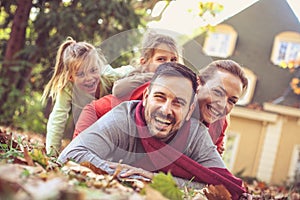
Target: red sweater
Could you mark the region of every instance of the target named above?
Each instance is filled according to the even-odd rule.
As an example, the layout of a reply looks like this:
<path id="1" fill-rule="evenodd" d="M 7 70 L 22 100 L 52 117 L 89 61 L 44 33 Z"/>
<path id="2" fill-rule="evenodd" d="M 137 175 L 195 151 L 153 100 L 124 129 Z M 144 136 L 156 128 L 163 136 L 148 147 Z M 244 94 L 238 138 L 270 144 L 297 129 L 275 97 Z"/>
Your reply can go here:
<path id="1" fill-rule="evenodd" d="M 82 111 L 76 124 L 74 133 L 72 138 L 74 138 L 81 132 L 87 128 L 95 122 L 105 114 L 113 108 L 122 102 L 128 100 L 141 100 L 143 96 L 143 91 L 149 86 L 150 82 L 147 82 L 137 88 L 133 91 L 131 96 L 123 97 L 125 98 L 119 99 L 112 95 L 107 95 L 97 100 L 92 101 L 90 104 L 86 105 Z M 208 125 L 210 135 L 215 145 L 217 146 L 218 150 L 223 147 L 223 142 L 225 134 L 225 131 L 228 125 L 227 122 L 226 117 L 225 117 L 213 123 Z"/>

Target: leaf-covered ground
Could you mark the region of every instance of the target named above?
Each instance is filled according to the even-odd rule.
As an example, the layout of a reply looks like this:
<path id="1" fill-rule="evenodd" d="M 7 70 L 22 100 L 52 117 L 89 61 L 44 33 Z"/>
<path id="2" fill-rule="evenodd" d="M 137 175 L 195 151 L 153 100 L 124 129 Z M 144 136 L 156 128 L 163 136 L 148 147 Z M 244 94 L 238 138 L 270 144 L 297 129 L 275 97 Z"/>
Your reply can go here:
<path id="1" fill-rule="evenodd" d="M 171 174 L 159 174 L 155 176 L 151 183 L 133 179 L 119 179 L 118 172 L 122 169 L 117 169 L 115 174 L 109 175 L 87 162 L 80 164 L 70 161 L 62 166 L 57 164 L 56 159 L 46 155 L 44 145 L 45 140 L 43 136 L 38 134 L 20 132 L 1 127 L 0 128 L 0 199 L 31 199 L 45 200 L 52 199 L 65 199 L 84 200 L 89 199 L 114 200 L 153 200 L 177 199 L 196 200 L 206 199 L 213 200 L 231 199 L 229 193 L 222 185 L 216 186 L 211 185 L 201 190 L 196 190 L 187 187 L 183 189 L 179 189 L 172 178 Z M 249 193 L 251 193 L 253 199 L 300 199 L 300 195 L 294 188 L 290 188 L 286 186 L 271 186 L 262 182 L 254 181 L 249 182 L 245 182 Z"/>

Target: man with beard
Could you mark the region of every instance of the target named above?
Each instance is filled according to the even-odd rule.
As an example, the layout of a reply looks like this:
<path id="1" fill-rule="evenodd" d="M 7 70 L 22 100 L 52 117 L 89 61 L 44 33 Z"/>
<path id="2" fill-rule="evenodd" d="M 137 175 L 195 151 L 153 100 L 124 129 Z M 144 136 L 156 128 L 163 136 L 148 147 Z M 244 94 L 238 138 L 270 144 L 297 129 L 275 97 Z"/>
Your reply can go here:
<path id="1" fill-rule="evenodd" d="M 64 149 L 58 159 L 59 163 L 65 163 L 68 159 L 72 159 L 78 162 L 90 162 L 97 167 L 111 174 L 113 174 L 120 161 L 123 161 L 120 177 L 128 177 L 137 176 L 143 178 L 151 179 L 158 172 L 171 172 L 175 179 L 179 182 L 183 180 L 187 182 L 193 179 L 193 182 L 200 183 L 218 185 L 223 184 L 230 193 L 233 199 L 237 199 L 246 191 L 242 186 L 242 181 L 231 174 L 226 168 L 209 135 L 206 126 L 197 119 L 191 117 L 194 106 L 195 94 L 198 86 L 197 81 L 196 74 L 182 64 L 167 62 L 159 66 L 154 75 L 148 88 L 144 91 L 143 100 L 126 101 L 120 104 L 107 113 L 95 123 L 80 134 Z"/>

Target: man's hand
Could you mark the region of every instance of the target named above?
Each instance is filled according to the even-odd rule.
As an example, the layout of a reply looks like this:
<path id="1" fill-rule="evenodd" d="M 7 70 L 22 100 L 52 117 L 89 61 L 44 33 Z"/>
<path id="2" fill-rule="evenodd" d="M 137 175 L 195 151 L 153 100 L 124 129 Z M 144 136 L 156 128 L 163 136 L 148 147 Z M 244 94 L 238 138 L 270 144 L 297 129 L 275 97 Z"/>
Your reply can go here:
<path id="1" fill-rule="evenodd" d="M 118 175 L 123 178 L 128 177 L 132 175 L 139 175 L 148 179 L 152 179 L 154 175 L 153 173 L 145 170 L 141 168 L 137 168 L 129 165 L 117 163 L 110 163 L 110 167 L 114 169 L 117 169 L 115 168 L 120 167 L 121 169 L 121 173 Z"/>

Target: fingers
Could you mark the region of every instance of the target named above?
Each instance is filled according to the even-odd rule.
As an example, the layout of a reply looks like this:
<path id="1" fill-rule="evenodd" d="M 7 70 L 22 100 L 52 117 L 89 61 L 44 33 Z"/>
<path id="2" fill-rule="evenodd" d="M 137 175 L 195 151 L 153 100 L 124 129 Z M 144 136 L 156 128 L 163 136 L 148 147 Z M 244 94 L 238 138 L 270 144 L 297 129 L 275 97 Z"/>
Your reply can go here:
<path id="1" fill-rule="evenodd" d="M 150 172 L 142 169 L 143 168 L 137 168 L 129 165 L 117 163 L 110 163 L 110 167 L 114 169 L 117 169 L 115 168 L 120 167 L 122 172 L 120 173 L 120 177 L 128 177 L 134 175 L 138 175 L 142 176 L 146 178 L 152 179 L 153 175 L 154 174 Z"/>
<path id="2" fill-rule="evenodd" d="M 143 174 L 144 176 L 143 171 L 136 169 L 126 169 L 128 170 L 123 173 L 119 175 L 122 177 L 127 177 L 133 175 L 139 175 L 143 176 Z"/>
<path id="3" fill-rule="evenodd" d="M 109 163 L 110 168 L 115 169 L 118 167 L 120 167 L 122 172 L 120 173 L 120 177 L 128 177 L 134 175 L 138 175 L 142 176 L 146 178 L 152 179 L 153 177 L 153 173 L 145 170 L 141 168 L 132 167 L 132 166 L 124 164 L 116 163 Z"/>
<path id="4" fill-rule="evenodd" d="M 120 174 L 121 177 L 127 177 L 133 175 L 138 175 L 142 176 L 146 178 L 152 179 L 153 177 L 153 173 L 150 172 L 142 169 L 141 168 L 137 168 L 131 167 L 124 173 Z"/>

